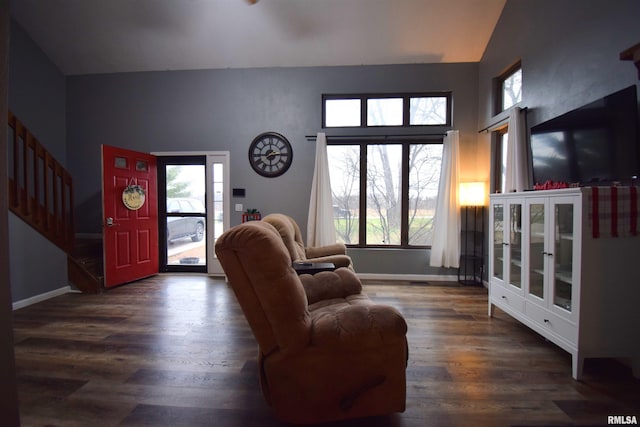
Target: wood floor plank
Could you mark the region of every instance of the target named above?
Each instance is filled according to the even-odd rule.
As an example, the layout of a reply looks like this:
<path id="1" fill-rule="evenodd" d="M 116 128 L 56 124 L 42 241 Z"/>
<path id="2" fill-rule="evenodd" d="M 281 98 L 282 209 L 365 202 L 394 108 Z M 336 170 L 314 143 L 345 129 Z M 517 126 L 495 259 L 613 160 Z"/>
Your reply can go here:
<path id="1" fill-rule="evenodd" d="M 256 342 L 230 288 L 224 281 L 201 275 L 161 275 L 94 295 L 67 294 L 14 311 L 15 348 L 22 426 L 207 426 L 238 427 L 253 426 L 280 427 L 263 398 L 259 386 Z M 640 381 L 631 377 L 629 368 L 611 360 L 586 360 L 584 381 L 578 382 L 571 378 L 571 356 L 497 309 L 494 318 L 487 317 L 487 292 L 483 287 L 379 281 L 365 282 L 364 291 L 376 302 L 395 306 L 408 322 L 409 357 L 407 372 L 407 410 L 401 414 L 326 424 L 332 427 L 371 427 L 476 426 L 503 427 L 519 425 L 606 425 L 608 415 L 634 415 L 640 420 Z"/>

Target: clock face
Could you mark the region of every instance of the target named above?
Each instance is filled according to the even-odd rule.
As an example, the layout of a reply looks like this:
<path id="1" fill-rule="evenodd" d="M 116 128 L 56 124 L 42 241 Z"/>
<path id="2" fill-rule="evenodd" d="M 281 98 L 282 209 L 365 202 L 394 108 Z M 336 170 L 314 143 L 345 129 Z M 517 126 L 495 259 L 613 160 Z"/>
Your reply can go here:
<path id="1" fill-rule="evenodd" d="M 253 169 L 259 174 L 266 177 L 277 177 L 287 171 L 291 164 L 293 154 L 291 146 L 288 140 L 283 136 L 274 132 L 267 132 L 257 136 L 252 142 L 249 148 L 249 161 Z"/>

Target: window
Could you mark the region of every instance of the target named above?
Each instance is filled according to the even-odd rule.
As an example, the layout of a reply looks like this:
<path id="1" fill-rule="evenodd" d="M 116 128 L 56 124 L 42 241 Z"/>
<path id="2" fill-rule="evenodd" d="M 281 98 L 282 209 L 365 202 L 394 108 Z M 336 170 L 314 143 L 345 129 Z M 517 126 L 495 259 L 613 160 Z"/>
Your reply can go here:
<path id="1" fill-rule="evenodd" d="M 393 126 L 399 127 L 422 126 L 451 126 L 451 92 L 438 92 L 436 93 L 402 94 L 368 95 L 323 95 L 323 127 L 327 128 L 338 127 L 370 127 Z"/>
<path id="2" fill-rule="evenodd" d="M 361 123 L 361 99 L 327 99 L 324 104 L 325 118 L 325 123 L 326 127 L 359 127 Z"/>
<path id="3" fill-rule="evenodd" d="M 496 113 L 506 110 L 520 102 L 522 99 L 522 69 L 520 63 L 518 62 L 497 78 L 498 86 L 497 100 L 498 110 Z"/>
<path id="4" fill-rule="evenodd" d="M 334 218 L 338 240 L 348 245 L 363 246 L 424 247 L 430 245 L 432 240 L 432 226 L 438 189 L 442 156 L 442 139 L 427 141 L 380 142 L 363 140 L 350 142 L 333 143 L 329 140 L 327 148 L 332 189 Z"/>
<path id="5" fill-rule="evenodd" d="M 403 98 L 371 98 L 367 100 L 367 126 L 402 126 L 403 122 Z"/>
<path id="6" fill-rule="evenodd" d="M 410 125 L 439 125 L 444 123 L 448 123 L 447 115 L 448 113 L 448 97 L 442 96 L 431 96 L 429 97 L 416 97 L 410 99 Z"/>

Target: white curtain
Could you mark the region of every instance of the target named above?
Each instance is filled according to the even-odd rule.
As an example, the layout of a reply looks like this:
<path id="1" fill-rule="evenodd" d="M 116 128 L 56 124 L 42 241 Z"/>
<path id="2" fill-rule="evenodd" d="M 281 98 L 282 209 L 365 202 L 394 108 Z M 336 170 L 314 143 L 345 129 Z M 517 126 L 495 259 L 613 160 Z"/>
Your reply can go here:
<path id="1" fill-rule="evenodd" d="M 336 237 L 335 226 L 333 216 L 333 206 L 330 179 L 327 150 L 326 137 L 324 133 L 318 133 L 316 140 L 316 151 L 315 166 L 311 189 L 307 229 L 307 246 L 323 246 L 336 243 Z"/>
<path id="2" fill-rule="evenodd" d="M 452 267 L 457 268 L 459 264 L 460 248 L 460 214 L 458 193 L 459 183 L 459 131 L 448 131 L 443 142 L 443 154 L 437 201 L 433 227 L 433 239 L 430 258 L 430 265 L 434 267 Z"/>
<path id="3" fill-rule="evenodd" d="M 529 181 L 529 171 L 527 157 L 526 132 L 525 112 L 518 107 L 513 107 L 510 112 L 508 127 L 507 150 L 505 177 L 505 185 L 504 192 L 523 191 L 531 188 Z"/>

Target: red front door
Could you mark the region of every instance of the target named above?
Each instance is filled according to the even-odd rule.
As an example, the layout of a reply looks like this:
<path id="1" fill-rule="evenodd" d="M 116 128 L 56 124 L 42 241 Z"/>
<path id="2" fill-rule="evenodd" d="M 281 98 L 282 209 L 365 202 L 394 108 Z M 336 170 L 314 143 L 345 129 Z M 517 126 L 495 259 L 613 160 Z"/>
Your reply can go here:
<path id="1" fill-rule="evenodd" d="M 158 273 L 159 258 L 158 253 L 157 177 L 156 158 L 149 154 L 103 145 L 102 150 L 102 159 L 103 175 L 102 179 L 103 209 L 104 263 L 104 286 L 111 287 L 137 280 Z"/>

